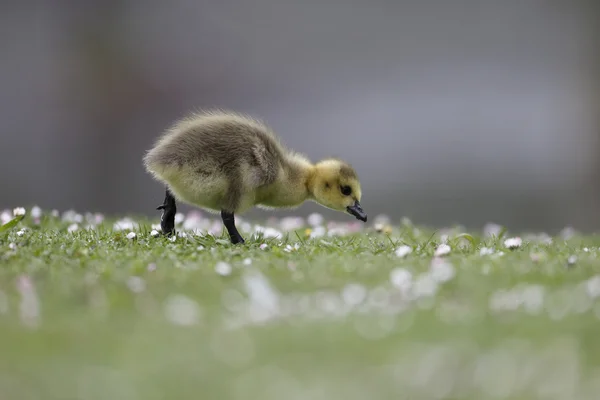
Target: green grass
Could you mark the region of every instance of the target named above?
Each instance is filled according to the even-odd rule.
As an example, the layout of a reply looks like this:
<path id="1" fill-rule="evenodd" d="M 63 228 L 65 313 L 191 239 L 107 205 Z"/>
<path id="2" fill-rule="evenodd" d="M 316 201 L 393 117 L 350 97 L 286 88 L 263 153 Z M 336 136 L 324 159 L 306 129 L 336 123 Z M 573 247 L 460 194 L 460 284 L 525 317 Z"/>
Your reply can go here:
<path id="1" fill-rule="evenodd" d="M 0 400 L 58 399 L 312 399 L 596 399 L 600 389 L 600 283 L 599 236 L 553 237 L 551 244 L 541 236 L 523 235 L 523 245 L 513 251 L 504 247 L 505 232 L 494 238 L 458 227 L 441 232 L 396 222 L 387 233 L 376 231 L 370 222 L 360 233 L 310 238 L 303 227 L 280 239 L 265 239 L 245 231 L 246 245 L 230 246 L 225 235 L 189 235 L 172 240 L 149 235 L 156 220 L 136 219 L 135 239 L 126 237 L 130 230 L 115 231 L 111 220 L 85 230 L 85 216 L 77 231 L 68 232 L 71 222 L 46 214 L 36 224 L 30 215 L 0 232 Z M 433 257 L 445 234 L 452 251 L 442 259 Z M 400 258 L 395 250 L 406 244 L 413 252 Z M 483 247 L 491 249 L 492 254 L 480 254 Z"/>

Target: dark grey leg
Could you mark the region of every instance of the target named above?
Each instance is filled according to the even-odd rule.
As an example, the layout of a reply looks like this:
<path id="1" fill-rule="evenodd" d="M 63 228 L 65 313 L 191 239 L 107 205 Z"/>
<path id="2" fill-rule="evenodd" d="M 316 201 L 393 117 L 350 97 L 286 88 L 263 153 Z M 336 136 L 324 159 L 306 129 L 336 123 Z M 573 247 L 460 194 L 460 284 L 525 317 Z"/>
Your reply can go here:
<path id="1" fill-rule="evenodd" d="M 161 228 L 163 233 L 167 235 L 172 235 L 176 231 L 174 230 L 175 224 L 175 215 L 177 211 L 175 198 L 167 187 L 163 205 L 157 207 L 157 210 L 162 210 L 163 212 L 161 216 Z"/>
<path id="2" fill-rule="evenodd" d="M 231 244 L 242 244 L 246 242 L 244 240 L 238 231 L 235 225 L 234 214 L 231 212 L 221 211 L 221 215 L 224 225 L 228 232 L 231 240 Z"/>

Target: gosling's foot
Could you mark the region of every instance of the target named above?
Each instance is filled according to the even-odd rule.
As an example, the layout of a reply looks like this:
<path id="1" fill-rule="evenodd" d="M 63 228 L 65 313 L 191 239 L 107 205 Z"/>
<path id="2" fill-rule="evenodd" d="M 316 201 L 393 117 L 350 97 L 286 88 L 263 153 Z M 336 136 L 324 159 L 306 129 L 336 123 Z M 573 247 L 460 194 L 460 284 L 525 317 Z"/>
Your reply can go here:
<path id="1" fill-rule="evenodd" d="M 244 244 L 245 242 L 245 241 L 242 236 L 238 234 L 237 236 L 231 236 L 230 234 L 231 243 L 235 245 L 236 244 Z"/>
<path id="2" fill-rule="evenodd" d="M 175 233 L 175 216 L 177 212 L 176 204 L 175 199 L 168 188 L 166 191 L 164 202 L 163 204 L 157 207 L 157 210 L 162 210 L 161 221 L 161 229 L 164 235 L 170 236 Z"/>
<path id="3" fill-rule="evenodd" d="M 238 231 L 235 225 L 235 218 L 233 212 L 221 211 L 221 215 L 223 223 L 229 234 L 230 238 L 232 244 L 241 244 L 245 243 L 245 241 Z"/>

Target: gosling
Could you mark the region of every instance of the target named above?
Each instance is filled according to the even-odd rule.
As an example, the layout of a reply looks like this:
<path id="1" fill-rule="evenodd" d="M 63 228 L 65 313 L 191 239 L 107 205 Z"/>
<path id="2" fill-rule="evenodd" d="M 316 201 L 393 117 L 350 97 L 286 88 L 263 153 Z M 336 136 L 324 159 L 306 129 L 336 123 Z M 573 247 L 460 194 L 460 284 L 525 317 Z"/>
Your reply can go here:
<path id="1" fill-rule="evenodd" d="M 165 235 L 174 234 L 176 202 L 189 204 L 220 215 L 233 245 L 245 242 L 235 226 L 235 215 L 242 214 L 254 206 L 265 209 L 284 208 L 296 208 L 307 200 L 314 201 L 327 208 L 348 213 L 366 223 L 367 217 L 361 206 L 361 186 L 355 170 L 346 162 L 332 158 L 313 164 L 305 156 L 285 148 L 273 131 L 262 122 L 249 116 L 227 111 L 215 110 L 203 112 L 194 112 L 174 123 L 156 142 L 153 148 L 146 153 L 143 159 L 144 168 L 158 181 L 166 186 L 165 201 L 156 210 L 162 210 L 161 229 Z"/>

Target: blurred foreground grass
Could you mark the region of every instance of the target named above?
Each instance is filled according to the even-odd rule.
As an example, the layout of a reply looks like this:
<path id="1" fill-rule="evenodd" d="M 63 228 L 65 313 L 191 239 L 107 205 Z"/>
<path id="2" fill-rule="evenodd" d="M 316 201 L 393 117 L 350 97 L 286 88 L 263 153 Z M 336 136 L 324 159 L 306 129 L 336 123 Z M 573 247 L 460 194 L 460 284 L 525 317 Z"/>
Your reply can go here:
<path id="1" fill-rule="evenodd" d="M 459 227 L 438 232 L 398 222 L 387 226 L 385 221 L 356 230 L 356 224 L 328 226 L 319 218 L 270 221 L 261 227 L 242 221 L 238 223 L 248 244 L 232 247 L 221 233 L 219 222 L 194 215 L 178 219 L 181 236 L 173 240 L 151 235 L 153 221 L 130 219 L 106 221 L 99 214 L 49 214 L 37 209 L 0 236 L 0 400 L 59 399 L 314 399 L 597 399 L 600 392 L 600 248 L 600 237 L 583 236 L 567 231 L 554 237 L 524 234 L 511 251 L 506 234 L 496 228 L 467 234 Z"/>

